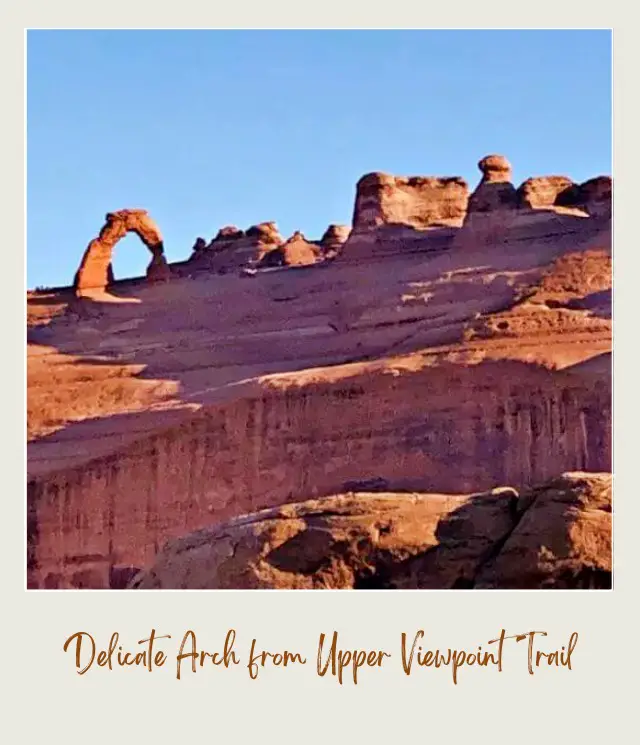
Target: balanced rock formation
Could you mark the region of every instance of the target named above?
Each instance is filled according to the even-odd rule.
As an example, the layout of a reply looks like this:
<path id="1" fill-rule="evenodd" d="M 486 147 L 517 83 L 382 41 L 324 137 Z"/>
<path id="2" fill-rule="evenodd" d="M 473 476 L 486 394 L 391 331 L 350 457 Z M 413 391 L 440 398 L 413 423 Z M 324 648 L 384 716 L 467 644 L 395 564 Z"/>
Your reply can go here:
<path id="1" fill-rule="evenodd" d="M 557 196 L 575 185 L 572 180 L 564 176 L 553 176 L 536 177 L 530 178 L 523 182 L 517 190 L 520 207 L 527 208 L 540 209 L 552 207 L 556 204 Z"/>
<path id="2" fill-rule="evenodd" d="M 168 279 L 170 271 L 164 255 L 163 241 L 159 228 L 144 209 L 127 209 L 115 212 L 107 213 L 104 224 L 97 238 L 91 241 L 84 254 L 74 280 L 74 287 L 78 295 L 93 291 L 102 291 L 109 285 L 113 247 L 128 232 L 135 232 L 152 254 L 152 259 L 147 271 L 148 278 L 153 281 Z"/>
<path id="3" fill-rule="evenodd" d="M 220 589 L 224 588 L 339 589 L 403 588 L 412 589 L 578 587 L 602 588 L 611 586 L 611 477 L 607 474 L 570 473 L 520 495 L 512 488 L 499 488 L 483 493 L 465 496 L 400 493 L 351 493 L 272 508 L 197 532 L 167 544 L 148 569 L 140 573 L 130 584 L 135 589 Z"/>
<path id="4" fill-rule="evenodd" d="M 453 245 L 466 251 L 477 249 L 483 250 L 487 246 L 528 239 L 543 239 L 547 236 L 563 233 L 570 229 L 575 216 L 563 217 L 557 210 L 557 197 L 573 187 L 571 180 L 562 176 L 535 177 L 527 180 L 517 189 L 513 186 L 511 164 L 503 155 L 488 155 L 479 161 L 478 166 L 482 174 L 481 181 L 469 199 L 468 208 L 462 228 L 454 238 Z"/>
<path id="5" fill-rule="evenodd" d="M 417 176 L 413 177 L 395 177 L 384 173 L 374 172 L 361 177 L 356 187 L 356 198 L 353 217 L 353 231 L 369 230 L 387 224 L 399 224 L 412 227 L 418 230 L 436 226 L 459 224 L 466 211 L 468 196 L 468 186 L 464 180 L 457 177 L 445 178 Z"/>
<path id="6" fill-rule="evenodd" d="M 476 213 L 483 213 L 506 209 L 515 209 L 520 205 L 517 192 L 511 181 L 512 175 L 511 163 L 502 155 L 488 155 L 479 161 L 478 167 L 482 173 L 482 180 L 469 199 L 467 213 L 467 218 Z"/>

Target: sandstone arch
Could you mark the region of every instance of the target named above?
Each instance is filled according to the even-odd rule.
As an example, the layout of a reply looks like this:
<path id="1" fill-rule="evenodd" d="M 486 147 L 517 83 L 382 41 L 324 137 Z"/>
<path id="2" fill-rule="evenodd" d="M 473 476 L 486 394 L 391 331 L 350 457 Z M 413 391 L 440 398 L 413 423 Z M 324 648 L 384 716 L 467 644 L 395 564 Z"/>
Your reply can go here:
<path id="1" fill-rule="evenodd" d="M 151 281 L 159 281 L 169 278 L 169 268 L 165 257 L 162 237 L 159 229 L 144 209 L 130 209 L 108 213 L 98 236 L 89 243 L 74 279 L 74 287 L 78 295 L 87 291 L 104 290 L 112 280 L 111 263 L 113 249 L 116 243 L 129 232 L 136 233 L 152 254 L 152 258 L 147 270 L 147 279 Z"/>

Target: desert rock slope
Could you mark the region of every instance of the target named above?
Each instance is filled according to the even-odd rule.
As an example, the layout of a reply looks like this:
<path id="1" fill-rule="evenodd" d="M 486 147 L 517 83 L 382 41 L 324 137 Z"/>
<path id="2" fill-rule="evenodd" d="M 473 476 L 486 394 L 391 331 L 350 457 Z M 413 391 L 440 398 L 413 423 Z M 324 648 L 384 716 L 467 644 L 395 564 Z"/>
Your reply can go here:
<path id="1" fill-rule="evenodd" d="M 91 242 L 70 287 L 28 292 L 28 582 L 32 588 L 215 587 L 601 587 L 610 584 L 611 354 L 611 179 L 601 176 L 579 185 L 562 176 L 534 176 L 516 187 L 506 157 L 491 155 L 480 160 L 481 180 L 472 192 L 460 177 L 399 177 L 372 172 L 357 182 L 352 226 L 330 226 L 322 237 L 281 236 L 275 223 L 223 228 L 211 241 L 199 237 L 186 260 L 168 265 L 158 227 L 142 209 L 110 213 L 99 237 Z M 109 262 L 116 240 L 128 230 L 137 231 L 152 254 L 146 278 L 114 280 Z"/>

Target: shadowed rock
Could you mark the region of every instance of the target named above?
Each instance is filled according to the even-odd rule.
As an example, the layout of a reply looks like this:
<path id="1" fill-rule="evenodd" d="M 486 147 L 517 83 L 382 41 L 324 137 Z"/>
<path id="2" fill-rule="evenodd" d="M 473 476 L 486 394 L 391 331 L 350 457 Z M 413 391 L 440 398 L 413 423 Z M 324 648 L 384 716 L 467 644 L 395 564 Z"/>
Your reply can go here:
<path id="1" fill-rule="evenodd" d="M 483 588 L 582 588 L 597 589 L 611 587 L 612 555 L 611 517 L 612 513 L 612 474 L 575 473 L 562 476 L 523 494 L 518 501 L 516 511 L 516 526 L 496 556 L 484 565 L 478 576 L 476 586 Z"/>
<path id="2" fill-rule="evenodd" d="M 512 171 L 510 163 L 503 155 L 489 155 L 479 161 L 478 166 L 483 175 L 480 183 L 469 199 L 465 223 L 476 213 L 494 212 L 498 210 L 515 209 L 519 206 L 519 200 L 517 192 L 511 181 Z"/>
<path id="3" fill-rule="evenodd" d="M 564 176 L 555 176 L 534 177 L 527 179 L 518 189 L 518 197 L 520 202 L 520 206 L 526 208 L 543 208 L 555 206 L 558 195 L 571 187 L 575 186 L 574 182 L 570 179 Z"/>
<path id="4" fill-rule="evenodd" d="M 159 553 L 150 569 L 141 572 L 130 585 L 138 589 L 217 589 L 221 588 L 342 589 L 402 588 L 407 589 L 444 589 L 480 587 L 609 587 L 611 566 L 611 475 L 571 473 L 521 495 L 508 487 L 468 496 L 432 494 L 347 494 L 278 507 L 242 517 L 171 542 Z"/>
<path id="5" fill-rule="evenodd" d="M 589 215 L 600 217 L 610 217 L 612 208 L 612 179 L 608 176 L 600 176 L 588 180 L 579 185 L 573 184 L 560 192 L 557 196 L 555 203 L 557 206 L 583 208 Z"/>

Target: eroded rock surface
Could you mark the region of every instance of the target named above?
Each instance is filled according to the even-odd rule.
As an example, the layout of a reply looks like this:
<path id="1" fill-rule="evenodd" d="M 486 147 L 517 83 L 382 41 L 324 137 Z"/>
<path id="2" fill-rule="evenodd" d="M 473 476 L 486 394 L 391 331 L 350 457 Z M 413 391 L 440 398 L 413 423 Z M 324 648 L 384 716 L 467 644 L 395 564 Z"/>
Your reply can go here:
<path id="1" fill-rule="evenodd" d="M 588 180 L 578 185 L 574 184 L 569 186 L 557 195 L 556 204 L 560 206 L 583 208 L 588 214 L 597 217 L 610 217 L 612 210 L 612 179 L 608 176 L 600 176 Z"/>
<path id="2" fill-rule="evenodd" d="M 355 231 L 369 230 L 387 224 L 396 224 L 405 225 L 418 229 L 423 229 L 433 226 L 448 226 L 459 223 L 465 215 L 468 197 L 468 187 L 463 179 L 456 177 L 443 178 L 422 176 L 408 177 L 395 177 L 388 174 L 375 172 L 363 176 L 358 183 L 356 189 L 356 199 L 353 217 L 353 227 Z"/>
<path id="3" fill-rule="evenodd" d="M 152 254 L 152 259 L 147 271 L 149 278 L 153 281 L 168 279 L 170 271 L 164 256 L 163 240 L 159 228 L 144 209 L 128 209 L 115 212 L 107 213 L 104 224 L 97 238 L 91 241 L 85 252 L 75 277 L 74 284 L 77 293 L 81 295 L 89 291 L 103 291 L 109 285 L 112 254 L 115 244 L 128 232 L 135 232 Z"/>
<path id="4" fill-rule="evenodd" d="M 311 265 L 317 262 L 321 257 L 321 251 L 318 245 L 307 240 L 303 234 L 298 231 L 291 236 L 286 242 L 271 249 L 262 254 L 257 262 L 257 266 L 261 268 L 265 267 L 288 266 L 302 266 Z"/>
<path id="5" fill-rule="evenodd" d="M 207 244 L 203 238 L 199 238 L 194 245 L 191 258 L 185 265 L 185 271 L 199 271 L 217 274 L 225 274 L 229 272 L 236 272 L 244 267 L 257 263 L 268 253 L 281 246 L 284 242 L 275 222 L 266 222 L 252 226 L 245 231 L 233 226 L 226 226 L 220 229 L 215 237 Z"/>
<path id="6" fill-rule="evenodd" d="M 511 181 L 512 175 L 512 166 L 504 156 L 498 155 L 489 155 L 479 161 L 478 167 L 482 173 L 482 178 L 479 184 L 469 198 L 468 207 L 466 215 L 467 220 L 476 213 L 487 213 L 502 210 L 516 209 L 519 205 L 519 200 L 517 191 Z"/>
<path id="7" fill-rule="evenodd" d="M 559 193 L 554 206 L 531 208 L 550 199 L 550 191 L 529 191 L 531 204 L 474 213 L 462 227 L 387 223 L 352 231 L 332 229 L 318 242 L 294 235 L 287 245 L 319 258 L 305 270 L 275 272 L 239 272 L 286 245 L 274 223 L 263 223 L 246 231 L 228 225 L 211 241 L 197 240 L 190 260 L 171 265 L 171 282 L 119 281 L 113 297 L 78 303 L 72 287 L 28 294 L 28 574 L 30 587 L 122 587 L 127 576 L 152 563 L 159 546 L 197 530 L 292 501 L 373 489 L 363 484 L 383 484 L 386 492 L 467 494 L 505 483 L 520 491 L 566 471 L 608 471 L 611 467 L 611 248 L 610 181 L 595 179 L 561 206 L 573 186 Z M 487 158 L 483 166 L 484 187 L 503 186 L 511 176 L 505 160 Z M 153 259 L 148 279 L 162 278 L 162 261 Z M 402 192 L 396 180 L 379 179 L 377 186 Z M 444 566 L 448 582 L 470 582 L 466 568 L 459 580 Z M 396 214 L 411 217 L 406 192 Z M 323 261 L 332 250 L 340 251 L 338 261 Z M 357 571 L 353 583 L 366 582 L 366 572 Z"/>
<path id="8" fill-rule="evenodd" d="M 223 588 L 310 589 L 363 589 L 396 588 L 410 589 L 571 587 L 610 587 L 611 581 L 611 475 L 572 473 L 521 494 L 508 487 L 466 496 L 431 494 L 352 493 L 288 505 L 239 518 L 168 543 L 149 568 L 138 575 L 130 585 L 137 589 L 219 589 Z"/>
<path id="9" fill-rule="evenodd" d="M 537 209 L 547 208 L 555 206 L 558 195 L 575 186 L 574 182 L 566 176 L 545 176 L 529 178 L 521 184 L 517 191 L 521 207 Z"/>
<path id="10" fill-rule="evenodd" d="M 476 579 L 475 586 L 482 588 L 521 588 L 598 589 L 611 587 L 612 567 L 612 474 L 579 473 L 567 474 L 522 494 L 516 505 L 515 526 L 496 555 L 484 564 Z"/>
<path id="11" fill-rule="evenodd" d="M 320 242 L 320 246 L 322 250 L 323 257 L 328 259 L 335 258 L 341 251 L 351 232 L 351 227 L 346 225 L 341 225 L 331 224 L 327 229 L 323 235 Z"/>

